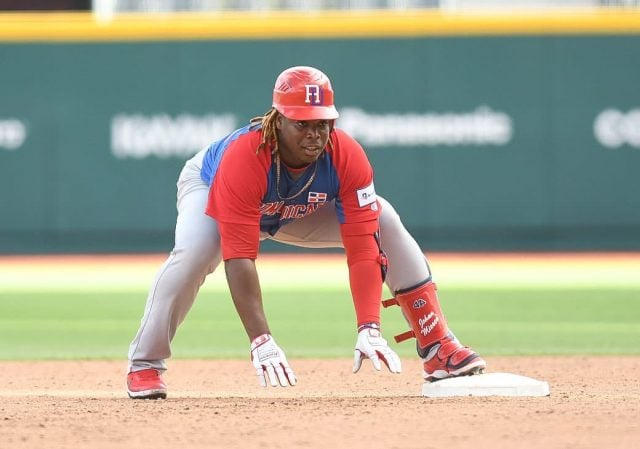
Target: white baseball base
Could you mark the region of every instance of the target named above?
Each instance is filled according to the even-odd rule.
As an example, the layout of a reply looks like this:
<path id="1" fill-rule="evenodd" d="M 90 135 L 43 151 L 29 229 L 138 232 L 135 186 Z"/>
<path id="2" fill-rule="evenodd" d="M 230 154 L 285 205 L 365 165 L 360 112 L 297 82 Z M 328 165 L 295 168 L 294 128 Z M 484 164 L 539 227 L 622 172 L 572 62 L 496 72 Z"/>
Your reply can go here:
<path id="1" fill-rule="evenodd" d="M 550 396 L 549 383 L 524 376 L 508 373 L 489 373 L 483 374 L 446 379 L 434 382 L 423 384 L 422 391 L 423 396 L 435 398 L 440 397 L 483 396 L 535 397 L 546 396 Z"/>

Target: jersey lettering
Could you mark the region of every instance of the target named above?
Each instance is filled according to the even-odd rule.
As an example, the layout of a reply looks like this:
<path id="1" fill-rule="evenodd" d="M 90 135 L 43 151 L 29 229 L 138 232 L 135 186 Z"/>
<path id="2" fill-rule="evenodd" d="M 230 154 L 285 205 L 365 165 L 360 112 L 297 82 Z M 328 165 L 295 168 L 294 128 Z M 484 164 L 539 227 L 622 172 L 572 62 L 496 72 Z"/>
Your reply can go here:
<path id="1" fill-rule="evenodd" d="M 316 211 L 320 204 L 309 203 L 311 204 L 293 204 L 284 206 L 284 201 L 277 201 L 279 202 L 262 204 L 260 208 L 260 213 L 263 215 L 273 216 L 281 213 L 280 220 L 286 220 L 302 218 Z"/>
<path id="2" fill-rule="evenodd" d="M 278 214 L 284 205 L 284 201 L 276 201 L 278 202 L 274 202 L 263 204 L 261 205 L 259 209 L 261 215 L 266 215 L 270 216 Z"/>

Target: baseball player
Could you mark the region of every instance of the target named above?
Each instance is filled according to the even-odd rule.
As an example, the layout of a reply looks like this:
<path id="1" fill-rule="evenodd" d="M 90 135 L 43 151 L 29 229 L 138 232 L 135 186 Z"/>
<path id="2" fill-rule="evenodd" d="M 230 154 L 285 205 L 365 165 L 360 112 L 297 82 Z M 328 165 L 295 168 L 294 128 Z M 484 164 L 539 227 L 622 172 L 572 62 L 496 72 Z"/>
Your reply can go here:
<path id="1" fill-rule="evenodd" d="M 174 249 L 159 271 L 150 290 L 140 327 L 129 348 L 128 394 L 132 398 L 166 398 L 167 388 L 161 377 L 171 353 L 170 344 L 178 327 L 186 316 L 205 278 L 223 261 L 228 284 L 235 307 L 249 338 L 251 359 L 261 386 L 294 386 L 297 380 L 283 350 L 275 341 L 264 313 L 259 280 L 255 264 L 260 240 L 266 239 L 309 248 L 344 247 L 357 325 L 353 372 L 360 370 L 363 359 L 370 359 L 375 369 L 380 370 L 383 363 L 392 374 L 401 372 L 401 361 L 382 336 L 380 322 L 382 283 L 386 282 L 395 297 L 384 305 L 399 305 L 411 329 L 396 340 L 416 336 L 418 353 L 424 363 L 424 379 L 430 381 L 482 372 L 487 364 L 475 351 L 460 344 L 450 331 L 440 307 L 430 269 L 422 251 L 404 227 L 392 206 L 375 193 L 372 168 L 361 145 L 334 124 L 339 115 L 334 105 L 334 93 L 329 79 L 322 71 L 311 67 L 292 67 L 281 73 L 274 84 L 272 108 L 265 114 L 204 149 L 187 162 L 179 177 L 177 199 L 178 212 Z"/>

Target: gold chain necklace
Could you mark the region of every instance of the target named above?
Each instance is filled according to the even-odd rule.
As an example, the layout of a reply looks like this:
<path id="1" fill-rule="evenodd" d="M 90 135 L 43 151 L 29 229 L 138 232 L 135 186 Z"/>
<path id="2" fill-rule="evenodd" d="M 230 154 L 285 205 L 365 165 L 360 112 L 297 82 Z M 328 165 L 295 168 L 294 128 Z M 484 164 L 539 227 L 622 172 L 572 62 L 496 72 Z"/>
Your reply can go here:
<path id="1" fill-rule="evenodd" d="M 279 199 L 285 201 L 294 199 L 301 195 L 302 193 L 310 187 L 314 180 L 316 175 L 317 169 L 317 159 L 314 163 L 314 170 L 308 181 L 305 184 L 297 193 L 291 196 L 287 197 L 282 197 L 279 190 L 280 190 L 281 166 L 279 153 L 275 152 L 276 164 L 276 189 L 277 195 Z"/>

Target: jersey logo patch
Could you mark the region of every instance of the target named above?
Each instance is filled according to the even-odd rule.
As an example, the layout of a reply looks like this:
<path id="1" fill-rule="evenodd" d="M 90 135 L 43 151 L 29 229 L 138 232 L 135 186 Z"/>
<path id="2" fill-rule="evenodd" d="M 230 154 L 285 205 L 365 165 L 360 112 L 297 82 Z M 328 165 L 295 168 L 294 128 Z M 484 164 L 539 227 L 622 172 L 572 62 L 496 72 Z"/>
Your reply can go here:
<path id="1" fill-rule="evenodd" d="M 356 191 L 359 206 L 362 207 L 374 203 L 376 200 L 376 195 L 373 182 L 370 185 Z"/>
<path id="2" fill-rule="evenodd" d="M 311 190 L 308 194 L 308 203 L 321 203 L 326 202 L 327 198 L 327 193 L 319 192 L 311 192 Z"/>

